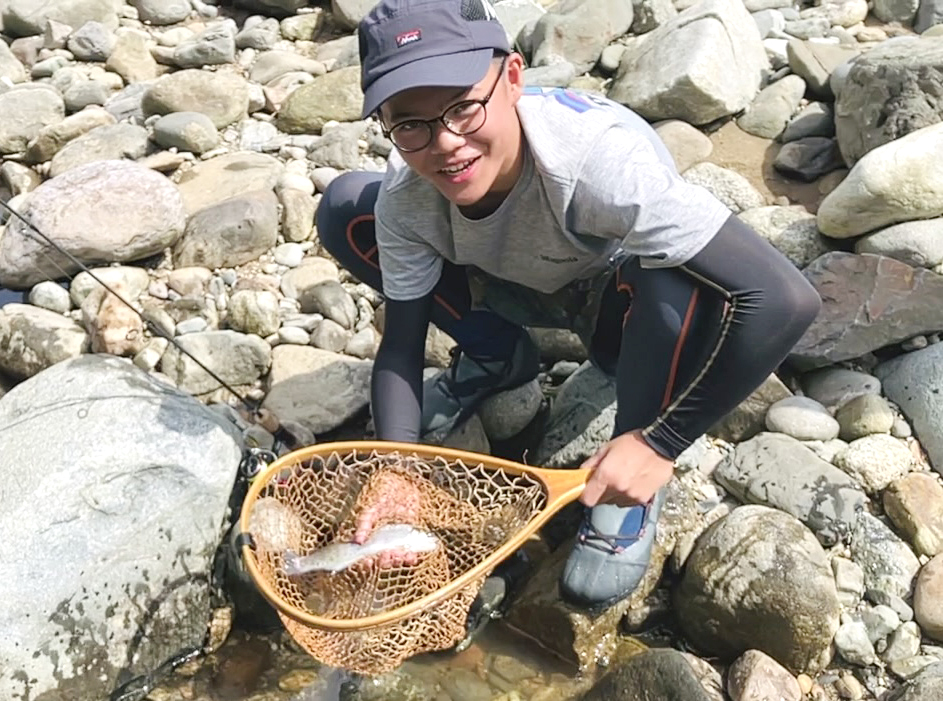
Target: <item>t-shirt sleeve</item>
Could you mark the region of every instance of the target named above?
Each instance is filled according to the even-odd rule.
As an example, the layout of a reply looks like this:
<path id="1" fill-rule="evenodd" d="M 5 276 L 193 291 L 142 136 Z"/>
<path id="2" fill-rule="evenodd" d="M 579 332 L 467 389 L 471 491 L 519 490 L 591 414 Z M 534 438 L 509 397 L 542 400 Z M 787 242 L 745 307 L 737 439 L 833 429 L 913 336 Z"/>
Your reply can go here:
<path id="1" fill-rule="evenodd" d="M 442 256 L 429 244 L 422 240 L 396 217 L 389 207 L 384 207 L 382 195 L 376 207 L 375 229 L 384 296 L 392 300 L 407 301 L 423 297 L 433 289 L 439 280 L 443 263 Z"/>
<path id="2" fill-rule="evenodd" d="M 687 182 L 669 165 L 661 161 L 649 139 L 624 127 L 614 126 L 606 131 L 590 149 L 578 179 L 569 211 L 570 225 L 574 233 L 591 236 L 622 239 L 625 252 L 639 256 L 643 267 L 671 267 L 685 263 L 709 242 L 732 213 L 726 206 L 704 188 Z"/>

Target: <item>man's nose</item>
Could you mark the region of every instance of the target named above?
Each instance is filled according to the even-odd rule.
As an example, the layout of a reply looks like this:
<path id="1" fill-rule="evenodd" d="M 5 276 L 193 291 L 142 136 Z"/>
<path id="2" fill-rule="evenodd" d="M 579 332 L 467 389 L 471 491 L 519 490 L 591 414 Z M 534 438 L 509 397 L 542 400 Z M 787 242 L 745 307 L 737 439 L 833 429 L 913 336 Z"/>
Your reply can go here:
<path id="1" fill-rule="evenodd" d="M 453 151 L 465 144 L 465 137 L 457 134 L 451 131 L 440 121 L 433 125 L 433 135 L 431 145 L 432 150 L 438 153 L 448 153 Z"/>

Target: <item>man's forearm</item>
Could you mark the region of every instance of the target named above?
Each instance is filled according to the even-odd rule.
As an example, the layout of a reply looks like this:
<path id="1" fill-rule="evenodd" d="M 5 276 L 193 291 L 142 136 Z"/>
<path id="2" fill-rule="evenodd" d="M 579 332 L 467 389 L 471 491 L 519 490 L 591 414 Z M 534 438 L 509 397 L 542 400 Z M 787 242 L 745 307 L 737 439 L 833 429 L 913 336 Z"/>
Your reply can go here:
<path id="1" fill-rule="evenodd" d="M 727 309 L 721 321 L 721 327 L 701 369 L 686 386 L 679 387 L 656 419 L 643 430 L 643 436 L 650 446 L 667 457 L 674 458 L 752 393 L 785 358 L 816 316 L 821 303 L 817 293 L 796 267 L 736 217 L 731 217 L 714 239 L 681 269 L 726 299 Z"/>

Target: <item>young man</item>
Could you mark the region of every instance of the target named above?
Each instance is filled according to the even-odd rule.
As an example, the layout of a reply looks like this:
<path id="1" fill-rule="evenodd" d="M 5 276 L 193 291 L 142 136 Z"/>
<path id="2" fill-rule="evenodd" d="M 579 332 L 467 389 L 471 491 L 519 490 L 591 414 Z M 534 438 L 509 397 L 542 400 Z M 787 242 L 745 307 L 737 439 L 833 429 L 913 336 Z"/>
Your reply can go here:
<path id="1" fill-rule="evenodd" d="M 386 174 L 350 173 L 335 179 L 324 195 L 316 221 L 323 246 L 359 279 L 382 291 L 386 299 L 385 330 L 373 371 L 372 410 L 378 439 L 412 442 L 439 440 L 491 395 L 534 379 L 540 355 L 522 325 L 570 328 L 581 335 L 595 364 L 616 377 L 617 413 L 614 437 L 585 463 L 595 469 L 581 498 L 588 510 L 562 577 L 561 596 L 590 609 L 608 606 L 633 592 L 645 572 L 667 483 L 677 455 L 753 391 L 783 359 L 817 314 L 820 299 L 797 269 L 707 192 L 680 179 L 668 152 L 648 124 L 626 108 L 598 96 L 566 90 L 525 89 L 522 58 L 510 49 L 504 29 L 484 0 L 381 0 L 359 26 L 365 117 L 375 116 L 395 146 Z M 423 385 L 424 340 L 430 320 L 456 340 L 458 350 L 449 369 Z M 392 486 L 386 516 L 407 516 L 411 508 Z M 366 519 L 357 537 L 368 536 L 373 518 Z"/>

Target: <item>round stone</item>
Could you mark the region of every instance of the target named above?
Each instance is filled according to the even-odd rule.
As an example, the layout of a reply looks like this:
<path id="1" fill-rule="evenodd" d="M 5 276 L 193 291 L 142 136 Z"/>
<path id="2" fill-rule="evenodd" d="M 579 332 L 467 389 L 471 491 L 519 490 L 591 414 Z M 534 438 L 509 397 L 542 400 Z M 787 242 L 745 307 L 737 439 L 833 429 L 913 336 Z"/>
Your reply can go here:
<path id="1" fill-rule="evenodd" d="M 823 405 L 809 397 L 795 396 L 779 400 L 770 407 L 766 416 L 766 426 L 771 431 L 783 433 L 799 440 L 810 440 L 827 441 L 838 437 L 840 428 L 839 424 Z"/>

